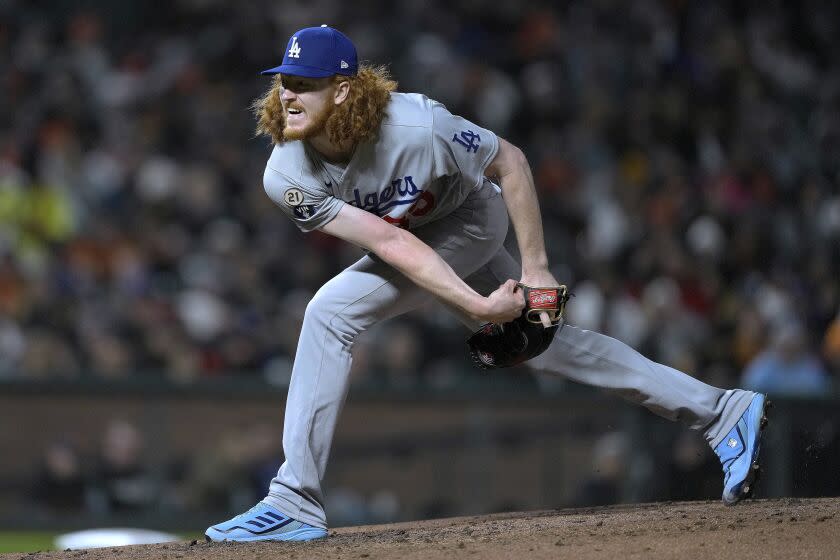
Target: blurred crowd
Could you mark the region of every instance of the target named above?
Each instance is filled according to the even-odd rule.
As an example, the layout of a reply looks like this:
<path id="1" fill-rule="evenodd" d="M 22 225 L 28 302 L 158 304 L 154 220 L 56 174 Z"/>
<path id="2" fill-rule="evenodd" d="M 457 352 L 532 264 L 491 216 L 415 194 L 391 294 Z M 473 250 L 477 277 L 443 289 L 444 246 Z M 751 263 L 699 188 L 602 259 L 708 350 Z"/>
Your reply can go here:
<path id="1" fill-rule="evenodd" d="M 557 464 L 548 470 L 544 479 L 519 481 L 523 492 L 518 501 L 504 491 L 482 489 L 480 496 L 451 491 L 451 482 L 426 488 L 429 479 L 439 481 L 444 473 L 467 485 L 465 477 L 484 477 L 513 463 L 497 461 L 502 455 L 530 457 L 546 443 L 522 434 L 487 435 L 465 440 L 455 450 L 441 433 L 430 430 L 422 440 L 365 441 L 362 454 L 348 447 L 336 453 L 340 471 L 352 474 L 342 482 L 342 475 L 328 484 L 324 503 L 332 526 L 342 526 L 502 511 L 519 511 L 534 507 L 533 493 L 538 491 L 540 507 L 588 507 L 630 502 L 719 500 L 722 476 L 719 460 L 699 433 L 655 421 L 647 423 L 646 439 L 639 440 L 625 427 L 591 437 L 591 445 L 579 456 L 567 455 L 560 461 L 577 473 L 577 461 L 586 466 L 574 477 L 557 477 Z M 258 422 L 232 427 L 190 450 L 172 449 L 167 452 L 151 432 L 126 419 L 113 418 L 104 423 L 97 443 L 81 447 L 76 433 L 45 443 L 39 460 L 13 490 L 2 495 L 0 513 L 48 523 L 71 518 L 148 519 L 183 516 L 192 523 L 246 508 L 263 497 L 282 460 L 280 426 Z M 801 425 L 791 426 L 788 462 L 778 461 L 783 450 L 775 448 L 774 469 L 784 468 L 787 496 L 837 496 L 840 492 L 836 466 L 840 460 L 840 433 L 834 420 L 812 415 Z M 366 470 L 376 473 L 383 469 L 411 471 L 418 487 L 385 484 L 374 474 L 372 479 L 361 473 Z M 760 497 L 774 495 L 773 480 L 779 473 L 772 473 L 762 486 Z M 548 495 L 564 496 L 547 505 Z M 519 466 L 528 469 L 527 459 L 520 459 Z"/>
<path id="2" fill-rule="evenodd" d="M 105 424 L 97 447 L 84 452 L 69 439 L 60 439 L 46 443 L 39 463 L 34 470 L 29 490 L 22 493 L 21 502 L 36 515 L 71 514 L 85 514 L 95 516 L 117 516 L 125 514 L 162 514 L 181 511 L 214 512 L 240 509 L 265 495 L 265 490 L 280 465 L 279 436 L 274 428 L 260 424 L 229 430 L 194 453 L 163 456 L 158 442 L 151 442 L 136 424 L 116 417 Z"/>
<path id="3" fill-rule="evenodd" d="M 363 60 L 388 64 L 402 91 L 423 92 L 522 147 L 533 166 L 554 273 L 573 288 L 569 321 L 613 335 L 665 363 L 723 386 L 744 385 L 770 391 L 808 395 L 827 394 L 840 370 L 840 38 L 840 5 L 832 2 L 619 1 L 522 2 L 518 0 L 424 1 L 270 1 L 172 0 L 164 11 L 140 1 L 38 2 L 7 0 L 0 10 L 0 378 L 159 376 L 184 383 L 211 376 L 245 376 L 287 382 L 303 310 L 317 287 L 359 256 L 358 251 L 318 233 L 302 234 L 271 204 L 260 184 L 270 144 L 254 135 L 250 105 L 270 83 L 257 72 L 277 64 L 289 35 L 301 27 L 329 22 L 354 39 Z M 381 385 L 452 384 L 469 374 L 461 327 L 441 307 L 434 305 L 387 325 L 388 345 L 377 344 L 386 329 L 376 328 L 359 340 L 355 365 L 356 380 Z"/>
<path id="4" fill-rule="evenodd" d="M 230 430 L 196 452 L 163 457 L 158 443 L 150 442 L 138 425 L 124 419 L 114 418 L 104 424 L 100 440 L 94 448 L 83 451 L 69 439 L 57 439 L 46 444 L 28 485 L 21 487 L 18 502 L 31 515 L 44 519 L 65 516 L 171 515 L 185 512 L 209 514 L 241 509 L 261 498 L 280 465 L 282 453 L 276 427 L 258 424 Z M 714 499 L 720 488 L 720 464 L 698 434 L 683 431 L 673 446 L 673 459 L 665 456 L 657 479 L 652 478 L 651 457 L 645 453 L 634 452 L 630 435 L 622 431 L 611 431 L 596 439 L 591 451 L 591 472 L 570 495 L 567 505 L 582 507 L 659 499 Z M 381 489 L 366 497 L 353 487 L 331 487 L 325 499 L 331 522 L 346 525 L 394 521 L 404 518 L 465 514 L 445 496 L 445 488 L 427 497 L 421 511 L 406 511 L 395 492 Z M 407 447 L 401 446 L 381 453 L 380 462 L 400 455 L 405 462 Z M 493 504 L 493 511 L 523 508 L 522 504 Z"/>

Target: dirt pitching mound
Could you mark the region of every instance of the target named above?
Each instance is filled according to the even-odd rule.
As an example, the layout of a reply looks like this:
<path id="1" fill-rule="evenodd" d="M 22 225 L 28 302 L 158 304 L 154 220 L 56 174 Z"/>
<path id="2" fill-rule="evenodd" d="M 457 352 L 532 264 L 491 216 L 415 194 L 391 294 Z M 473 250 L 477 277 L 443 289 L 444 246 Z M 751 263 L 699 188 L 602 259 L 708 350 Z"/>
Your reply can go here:
<path id="1" fill-rule="evenodd" d="M 719 560 L 734 559 L 739 560 L 777 558 L 840 558 L 840 498 L 784 499 L 751 501 L 729 508 L 715 502 L 662 503 L 500 514 L 331 530 L 328 540 L 307 543 L 256 543 L 246 544 L 190 542 L 76 551 L 0 555 L 1 559 L 42 560 L 57 558 L 140 560 L 163 559 L 205 560 L 319 559 L 417 559 L 486 558 L 495 559 L 568 558 L 578 560 L 601 558 L 699 558 Z"/>

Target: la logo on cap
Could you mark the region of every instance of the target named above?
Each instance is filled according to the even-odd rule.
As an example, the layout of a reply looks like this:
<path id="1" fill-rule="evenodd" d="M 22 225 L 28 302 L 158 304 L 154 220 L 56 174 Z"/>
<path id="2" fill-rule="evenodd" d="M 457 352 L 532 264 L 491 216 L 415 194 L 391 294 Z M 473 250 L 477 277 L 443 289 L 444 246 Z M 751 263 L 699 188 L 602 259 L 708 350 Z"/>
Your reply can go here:
<path id="1" fill-rule="evenodd" d="M 280 74 L 310 78 L 324 78 L 336 75 L 352 76 L 357 74 L 358 68 L 358 59 L 355 47 L 348 37 L 336 29 L 324 25 L 320 27 L 310 27 L 299 30 L 292 34 L 286 46 L 286 50 L 283 54 L 283 63 L 279 66 L 263 71 L 263 75 L 271 75 Z M 302 52 L 304 42 L 306 46 L 306 52 Z"/>
<path id="2" fill-rule="evenodd" d="M 291 58 L 300 58 L 301 48 L 298 43 L 296 35 L 292 39 L 292 44 L 289 51 L 288 56 Z"/>

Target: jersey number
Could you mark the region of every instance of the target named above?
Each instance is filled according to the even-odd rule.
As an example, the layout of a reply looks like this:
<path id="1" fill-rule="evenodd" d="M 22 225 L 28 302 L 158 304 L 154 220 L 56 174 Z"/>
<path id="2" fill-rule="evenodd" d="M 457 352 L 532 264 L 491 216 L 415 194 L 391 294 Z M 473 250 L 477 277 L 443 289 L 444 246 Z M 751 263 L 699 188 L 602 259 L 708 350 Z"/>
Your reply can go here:
<path id="1" fill-rule="evenodd" d="M 387 215 L 383 216 L 384 220 L 398 227 L 405 229 L 409 229 L 409 220 L 408 216 L 423 216 L 429 213 L 435 206 L 435 199 L 433 194 L 428 191 L 423 191 L 416 201 L 412 205 L 405 216 L 395 218 Z"/>
<path id="2" fill-rule="evenodd" d="M 303 194 L 300 190 L 295 188 L 291 188 L 284 193 L 284 200 L 286 204 L 292 207 L 298 206 L 303 202 L 304 198 Z"/>

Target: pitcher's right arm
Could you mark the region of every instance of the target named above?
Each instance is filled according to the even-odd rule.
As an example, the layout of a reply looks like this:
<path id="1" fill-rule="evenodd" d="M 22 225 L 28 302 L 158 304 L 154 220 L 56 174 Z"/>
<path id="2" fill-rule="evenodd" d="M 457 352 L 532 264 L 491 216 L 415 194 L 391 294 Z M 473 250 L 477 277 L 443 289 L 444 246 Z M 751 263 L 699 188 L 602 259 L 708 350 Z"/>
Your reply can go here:
<path id="1" fill-rule="evenodd" d="M 515 280 L 510 279 L 486 298 L 471 289 L 434 250 L 410 232 L 392 225 L 372 214 L 345 203 L 334 218 L 318 229 L 324 232 L 354 244 L 372 252 L 417 284 L 445 302 L 460 309 L 471 317 L 484 322 L 504 323 L 512 320 L 520 315 L 524 306 L 524 300 Z"/>

